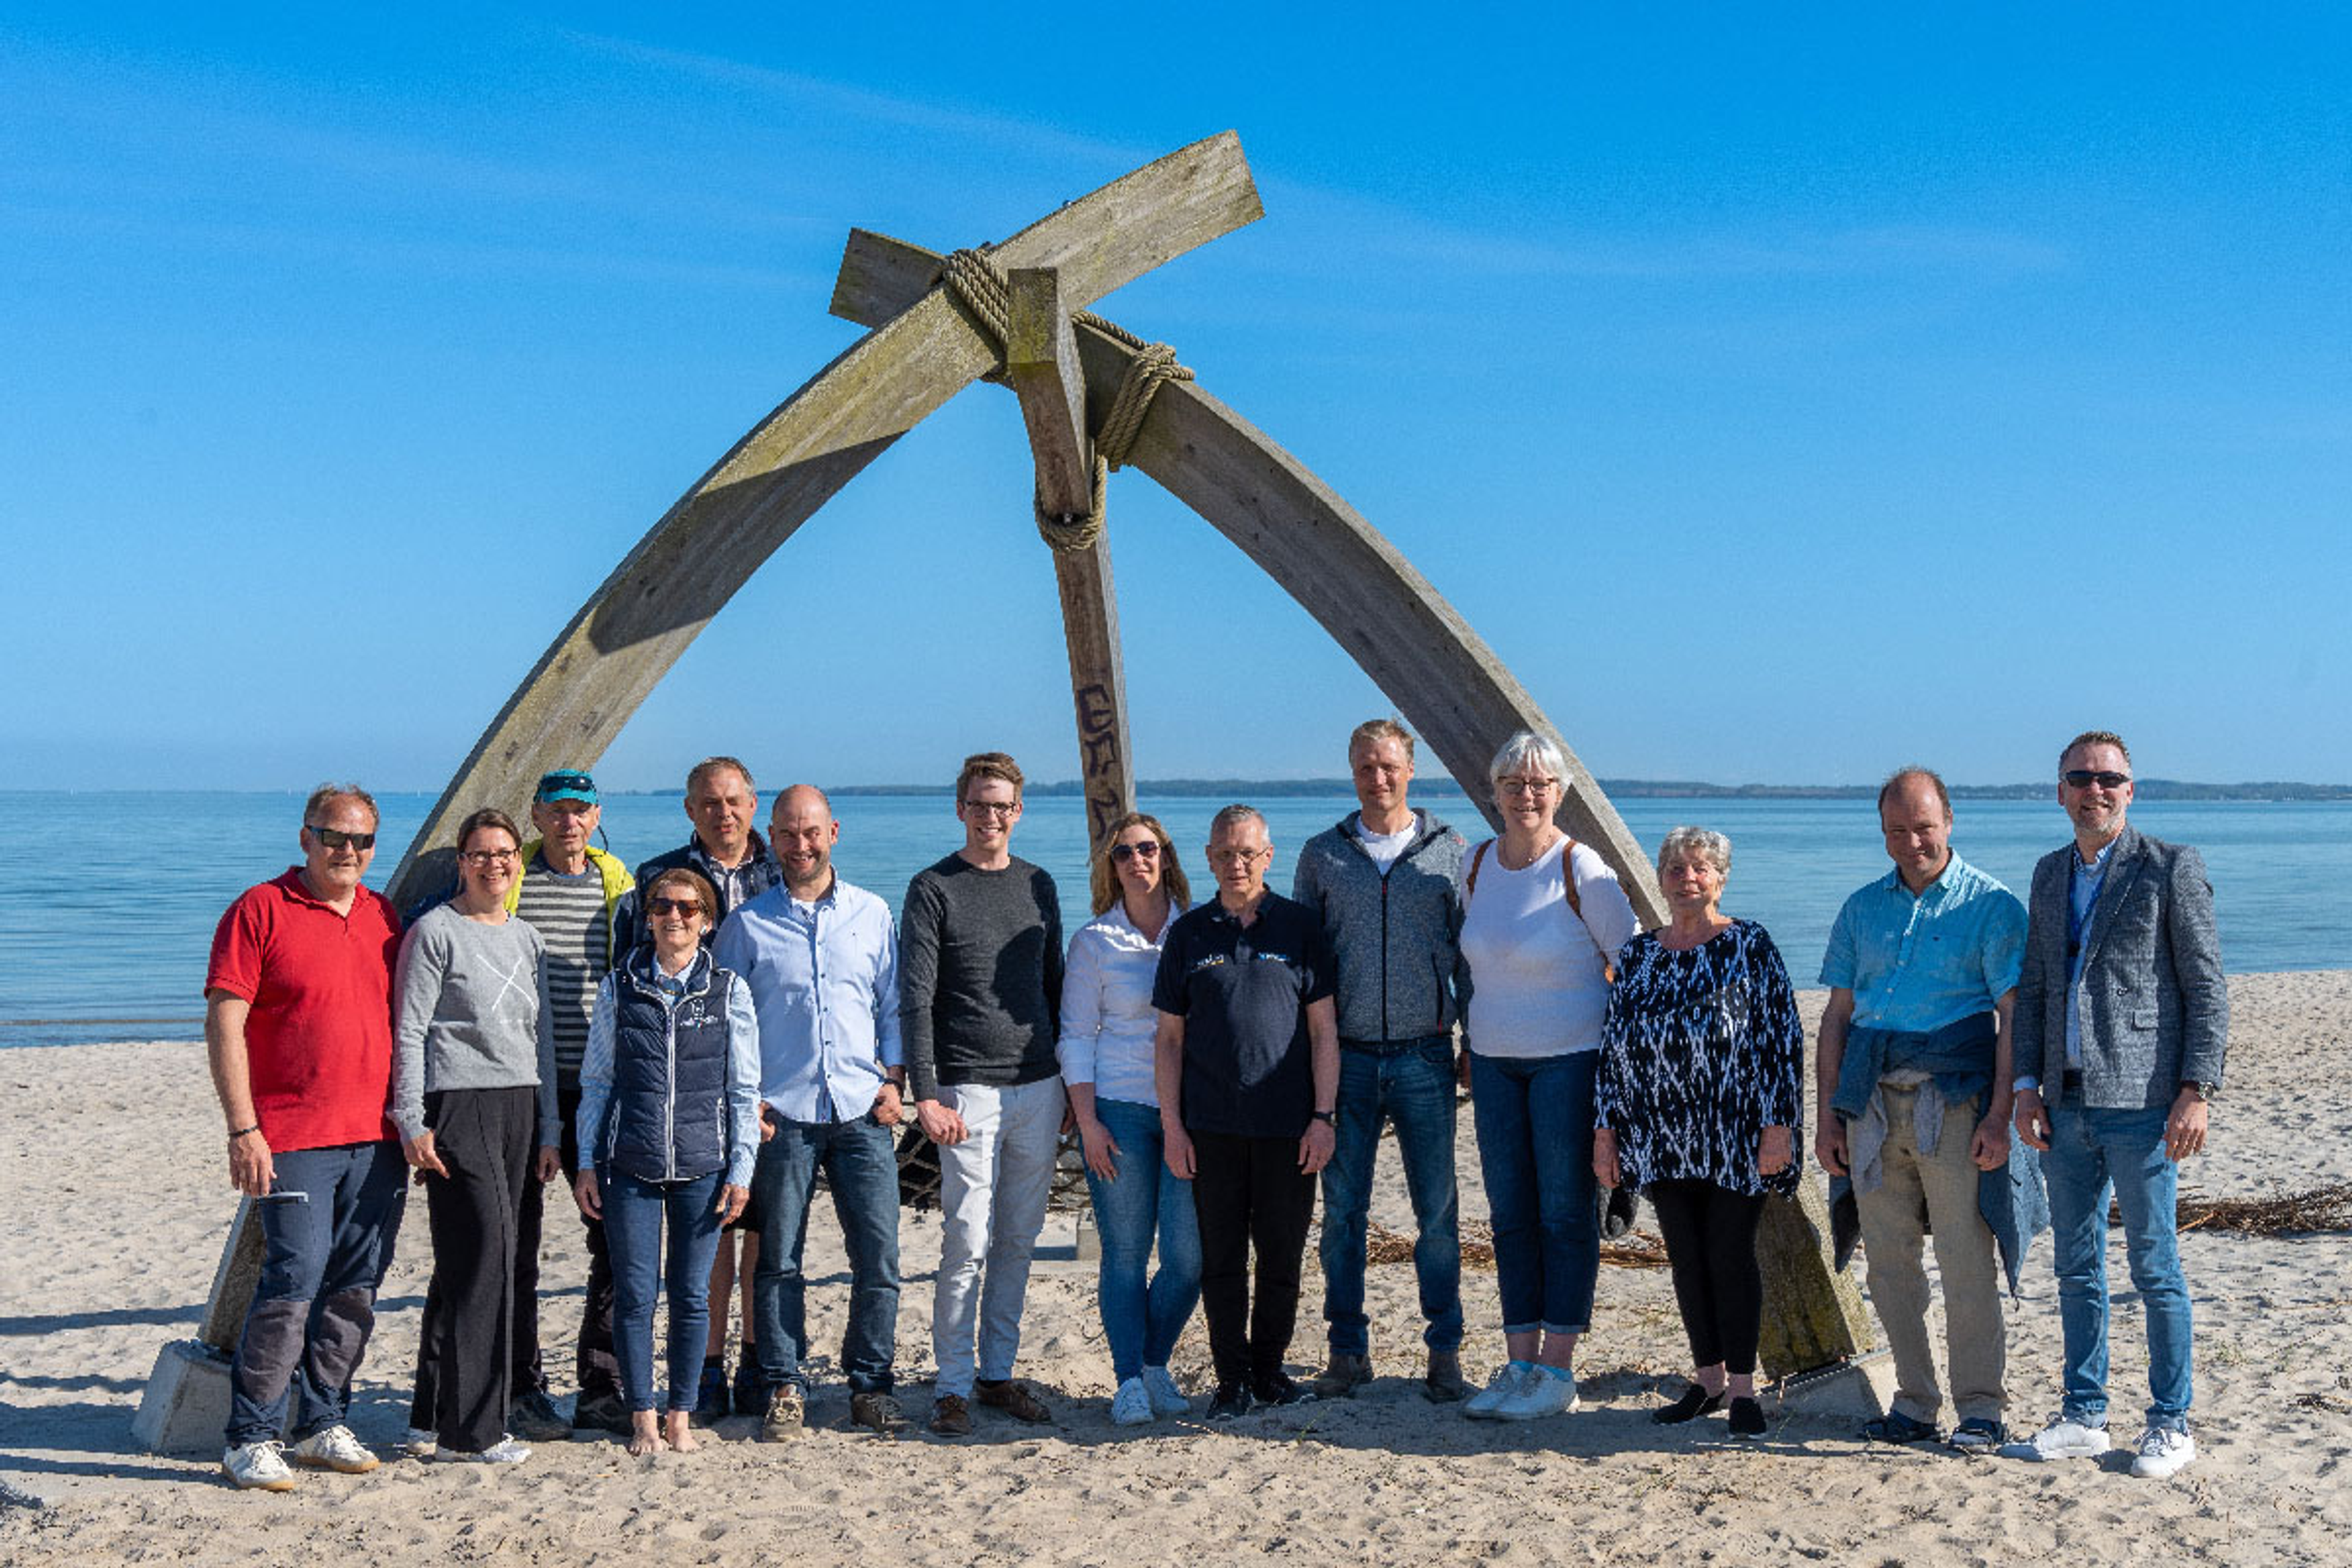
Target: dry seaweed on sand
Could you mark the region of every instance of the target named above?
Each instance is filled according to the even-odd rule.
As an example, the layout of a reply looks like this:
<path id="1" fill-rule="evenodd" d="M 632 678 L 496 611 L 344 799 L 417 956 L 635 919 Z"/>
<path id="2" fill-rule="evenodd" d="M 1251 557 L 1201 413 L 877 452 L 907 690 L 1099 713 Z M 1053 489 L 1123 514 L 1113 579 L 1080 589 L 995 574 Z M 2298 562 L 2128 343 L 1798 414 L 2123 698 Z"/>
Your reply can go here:
<path id="1" fill-rule="evenodd" d="M 1601 1262 L 1622 1267 L 1654 1268 L 1666 1266 L 1667 1258 L 1663 1241 L 1641 1232 L 1630 1232 L 1616 1240 L 1603 1243 L 1600 1250 Z M 1373 1265 L 1401 1264 L 1412 1260 L 1413 1238 L 1372 1223 L 1367 1232 L 1367 1262 Z M 1480 1221 L 1463 1221 L 1460 1227 L 1460 1249 L 1464 1267 L 1483 1271 L 1495 1267 L 1491 1227 Z"/>
<path id="2" fill-rule="evenodd" d="M 2182 1195 L 2176 1205 L 2178 1229 L 2225 1230 L 2263 1237 L 2352 1230 L 2352 1181 L 2322 1186 L 2300 1193 L 2257 1198 L 2208 1198 L 2196 1194 Z M 2111 1215 L 2111 1225 L 2121 1225 L 2120 1215 Z"/>

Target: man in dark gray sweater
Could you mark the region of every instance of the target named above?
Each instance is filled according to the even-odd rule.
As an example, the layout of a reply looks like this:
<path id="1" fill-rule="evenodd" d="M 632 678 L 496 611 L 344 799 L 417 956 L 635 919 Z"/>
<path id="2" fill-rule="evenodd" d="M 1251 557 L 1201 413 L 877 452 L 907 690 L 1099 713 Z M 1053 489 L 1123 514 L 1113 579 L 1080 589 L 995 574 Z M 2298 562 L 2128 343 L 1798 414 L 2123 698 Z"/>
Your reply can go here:
<path id="1" fill-rule="evenodd" d="M 932 1318 L 937 1393 L 929 1429 L 946 1436 L 969 1433 L 971 1398 L 1031 1423 L 1051 1419 L 1047 1407 L 1012 1376 L 1032 1251 L 1046 1211 L 1065 1104 L 1055 1052 L 1064 947 L 1057 894 L 1048 873 L 1009 854 L 1009 837 L 1021 814 L 1023 773 L 1010 755 L 986 752 L 967 758 L 957 779 L 956 813 L 965 828 L 965 847 L 914 877 L 903 905 L 899 961 L 902 1043 L 918 1124 L 939 1149 L 943 1231 Z"/>
<path id="2" fill-rule="evenodd" d="M 1381 1126 L 1391 1121 L 1418 1232 L 1413 1254 L 1428 1359 L 1423 1390 L 1432 1400 L 1454 1402 L 1469 1393 L 1458 1365 L 1463 1327 L 1454 1158 L 1455 1085 L 1454 1029 L 1467 979 L 1457 945 L 1463 911 L 1458 889 L 1465 843 L 1459 832 L 1406 801 L 1413 769 L 1413 737 L 1395 720 L 1376 719 L 1356 727 L 1348 752 L 1360 810 L 1307 842 L 1297 865 L 1292 897 L 1319 917 L 1335 952 L 1340 1061 L 1336 1149 L 1322 1174 L 1324 1215 L 1320 1242 L 1330 1361 L 1314 1386 L 1320 1397 L 1347 1396 L 1372 1375 L 1365 1299 L 1368 1210 Z"/>

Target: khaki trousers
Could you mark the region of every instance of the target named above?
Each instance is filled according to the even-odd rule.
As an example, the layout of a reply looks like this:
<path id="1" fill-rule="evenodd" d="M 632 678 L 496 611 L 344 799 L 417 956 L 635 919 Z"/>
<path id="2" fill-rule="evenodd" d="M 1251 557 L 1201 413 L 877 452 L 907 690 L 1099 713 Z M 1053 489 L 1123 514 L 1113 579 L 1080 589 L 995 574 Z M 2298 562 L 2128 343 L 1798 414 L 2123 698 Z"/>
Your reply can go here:
<path id="1" fill-rule="evenodd" d="M 1929 1291 L 1923 1263 L 1923 1234 L 1931 1228 L 1943 1288 L 1953 1404 L 1959 1419 L 2001 1420 L 2005 1407 L 2005 1344 L 1996 1243 L 1979 1209 L 1979 1172 L 1969 1154 L 1981 1100 L 1948 1104 L 1936 1152 L 1924 1157 L 1917 1149 L 1913 1122 L 1916 1090 L 1881 1086 L 1889 1127 L 1883 1155 L 1884 1183 L 1873 1192 L 1855 1194 L 1870 1293 L 1891 1348 L 1898 1381 L 1894 1408 L 1917 1421 L 1936 1423 L 1942 1402 L 1927 1328 Z"/>

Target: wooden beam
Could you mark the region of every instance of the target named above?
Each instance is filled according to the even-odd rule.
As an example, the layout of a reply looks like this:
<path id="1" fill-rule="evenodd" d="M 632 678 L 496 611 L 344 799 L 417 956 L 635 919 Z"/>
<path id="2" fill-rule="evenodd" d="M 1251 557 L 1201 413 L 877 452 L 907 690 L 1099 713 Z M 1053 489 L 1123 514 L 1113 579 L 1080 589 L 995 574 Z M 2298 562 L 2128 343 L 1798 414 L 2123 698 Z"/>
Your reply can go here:
<path id="1" fill-rule="evenodd" d="M 592 765 L 670 667 L 741 584 L 803 521 L 896 439 L 997 363 L 998 352 L 940 292 L 930 289 L 900 307 L 757 425 L 652 527 L 562 630 L 483 731 L 415 835 L 388 889 L 404 906 L 449 879 L 453 825 L 466 811 L 492 804 L 520 816 L 538 774 L 553 765 Z M 1060 207 L 992 250 L 1001 266 L 1055 266 L 1066 302 L 1076 310 L 1164 261 L 1263 215 L 1237 136 L 1228 132 L 1192 144 Z M 860 246 L 854 235 L 840 288 L 851 291 L 874 280 L 850 265 Z"/>
<path id="2" fill-rule="evenodd" d="M 1037 505 L 1050 515 L 1068 519 L 1085 516 L 1091 509 L 1093 468 L 1086 424 L 1086 383 L 1068 309 L 1064 302 L 1056 268 L 1020 268 L 1009 271 L 1010 326 L 1005 350 L 1006 379 L 1017 396 L 1035 465 Z"/>
<path id="3" fill-rule="evenodd" d="M 1108 537 L 1085 551 L 1052 552 L 1067 649 L 1087 817 L 1090 853 L 1105 851 L 1111 822 L 1135 805 L 1135 786 L 1121 651 Z"/>

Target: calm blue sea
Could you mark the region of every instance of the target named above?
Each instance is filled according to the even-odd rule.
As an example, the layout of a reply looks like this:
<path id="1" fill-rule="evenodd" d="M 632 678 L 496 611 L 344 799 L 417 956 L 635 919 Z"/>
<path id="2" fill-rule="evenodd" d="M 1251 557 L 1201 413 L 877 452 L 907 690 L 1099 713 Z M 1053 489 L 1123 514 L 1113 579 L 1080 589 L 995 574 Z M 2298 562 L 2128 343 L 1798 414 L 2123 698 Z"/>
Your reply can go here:
<path id="1" fill-rule="evenodd" d="M 241 889 L 278 873 L 298 858 L 299 795 L 0 792 L 0 1047 L 118 1039 L 201 1039 L 201 988 L 211 934 L 222 909 Z M 2352 967 L 2352 925 L 2341 895 L 2352 883 L 2352 804 L 2139 803 L 2132 819 L 2147 832 L 2200 846 L 2213 875 L 2227 965 L 2232 972 Z M 1781 946 L 1801 985 L 1812 983 L 1830 923 L 1847 891 L 1886 868 L 1871 802 L 1634 799 L 1620 808 L 1646 847 L 1676 823 L 1697 823 L 1727 833 L 1735 849 L 1725 909 L 1763 921 Z M 843 875 L 897 903 L 911 874 L 961 842 L 950 799 L 939 797 L 844 797 L 837 865 Z M 1960 852 L 2022 892 L 2034 860 L 2067 836 L 2055 803 L 1960 801 L 1954 843 Z M 1032 799 L 1013 847 L 1055 874 L 1068 915 L 1086 908 L 1084 805 L 1074 797 Z M 689 827 L 676 797 L 626 796 L 607 802 L 604 821 L 609 845 L 631 863 L 683 842 Z M 1354 807 L 1350 798 L 1264 802 L 1277 850 L 1272 883 L 1284 891 L 1297 845 Z M 1147 798 L 1142 805 L 1168 824 L 1199 891 L 1208 885 L 1199 851 L 1215 800 Z M 431 804 L 429 795 L 383 796 L 383 841 L 370 882 L 380 888 Z M 1474 814 L 1460 801 L 1436 796 L 1423 802 L 1470 831 Z"/>

